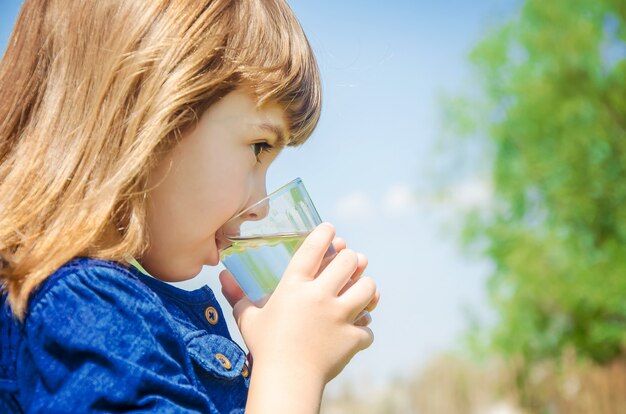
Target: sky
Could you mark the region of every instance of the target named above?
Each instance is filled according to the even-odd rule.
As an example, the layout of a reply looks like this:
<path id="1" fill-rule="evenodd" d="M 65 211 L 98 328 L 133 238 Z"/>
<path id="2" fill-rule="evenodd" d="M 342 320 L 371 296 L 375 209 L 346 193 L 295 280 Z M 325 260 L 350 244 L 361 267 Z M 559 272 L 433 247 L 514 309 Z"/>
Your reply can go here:
<path id="1" fill-rule="evenodd" d="M 381 295 L 371 326 L 376 339 L 370 348 L 356 355 L 340 376 L 329 384 L 329 392 L 336 392 L 346 381 L 365 392 L 394 380 L 410 376 L 436 354 L 459 347 L 460 337 L 467 326 L 467 309 L 489 317 L 484 286 L 490 268 L 489 263 L 463 253 L 454 234 L 461 209 L 489 202 L 490 186 L 483 178 L 469 176 L 444 191 L 449 195 L 442 201 L 435 201 L 425 189 L 438 190 L 432 168 L 440 154 L 435 148 L 441 139 L 445 125 L 441 115 L 441 97 L 458 94 L 472 82 L 472 71 L 466 56 L 474 44 L 493 27 L 513 13 L 518 2 L 513 0 L 439 1 L 403 0 L 388 1 L 360 0 L 291 0 L 290 4 L 302 24 L 316 55 L 321 72 L 323 88 L 323 110 L 318 128 L 302 147 L 284 150 L 269 170 L 267 186 L 269 192 L 298 176 L 302 178 L 323 220 L 332 222 L 349 247 L 367 255 L 370 262 L 366 274 L 376 279 Z M 0 50 L 4 51 L 21 2 L 16 0 L 3 0 L 0 4 Z M 217 275 L 222 267 L 204 267 L 201 274 L 181 287 L 192 289 L 207 283 L 221 297 Z M 236 331 L 234 320 L 228 318 L 231 331 Z M 221 299 L 223 309 L 229 309 L 227 302 Z M 234 338 L 243 345 L 241 337 L 235 333 Z"/>

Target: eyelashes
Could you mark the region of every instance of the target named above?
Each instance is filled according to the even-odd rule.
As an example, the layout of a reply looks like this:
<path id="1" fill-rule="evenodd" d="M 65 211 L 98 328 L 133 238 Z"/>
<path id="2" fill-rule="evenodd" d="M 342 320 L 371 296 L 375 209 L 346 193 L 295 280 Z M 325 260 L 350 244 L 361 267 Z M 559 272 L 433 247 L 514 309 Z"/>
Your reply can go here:
<path id="1" fill-rule="evenodd" d="M 269 143 L 265 142 L 260 142 L 256 143 L 250 145 L 252 149 L 254 154 L 258 161 L 260 156 L 265 152 L 270 152 L 273 148 Z"/>

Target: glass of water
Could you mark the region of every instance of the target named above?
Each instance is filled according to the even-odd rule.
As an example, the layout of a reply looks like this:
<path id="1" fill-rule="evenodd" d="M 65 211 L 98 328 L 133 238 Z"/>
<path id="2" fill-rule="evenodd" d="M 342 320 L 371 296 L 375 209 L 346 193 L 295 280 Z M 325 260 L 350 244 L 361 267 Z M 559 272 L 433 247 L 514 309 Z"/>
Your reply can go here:
<path id="1" fill-rule="evenodd" d="M 225 267 L 231 272 L 242 289 L 253 302 L 257 302 L 273 292 L 293 255 L 310 232 L 322 222 L 300 178 L 297 178 L 290 182 L 229 220 L 222 228 L 222 233 L 217 235 L 223 245 L 220 251 L 220 258 Z M 330 257 L 336 253 L 331 244 L 324 257 Z"/>

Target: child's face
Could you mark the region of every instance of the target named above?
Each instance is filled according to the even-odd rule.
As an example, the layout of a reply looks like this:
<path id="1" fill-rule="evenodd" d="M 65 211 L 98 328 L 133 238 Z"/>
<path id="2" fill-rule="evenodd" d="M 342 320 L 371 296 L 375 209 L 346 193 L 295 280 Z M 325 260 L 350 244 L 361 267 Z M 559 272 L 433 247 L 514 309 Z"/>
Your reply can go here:
<path id="1" fill-rule="evenodd" d="M 286 134 L 283 109 L 275 104 L 266 105 L 257 111 L 254 99 L 243 90 L 235 90 L 213 105 L 202 115 L 196 128 L 185 133 L 179 143 L 160 163 L 150 178 L 150 190 L 148 201 L 148 219 L 150 246 L 141 261 L 148 272 L 157 278 L 168 281 L 179 281 L 188 279 L 198 274 L 203 265 L 217 265 L 219 260 L 215 236 L 219 228 L 231 217 L 253 203 L 266 196 L 266 171 L 282 147 L 277 135 L 258 126 L 264 124 L 274 125 Z M 268 152 L 262 142 L 277 147 Z"/>

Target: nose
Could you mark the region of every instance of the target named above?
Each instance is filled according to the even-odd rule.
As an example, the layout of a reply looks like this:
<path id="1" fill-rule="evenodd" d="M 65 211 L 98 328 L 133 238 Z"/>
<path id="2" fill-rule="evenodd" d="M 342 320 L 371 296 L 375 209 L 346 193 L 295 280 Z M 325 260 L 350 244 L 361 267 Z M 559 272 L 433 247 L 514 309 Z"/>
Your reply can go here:
<path id="1" fill-rule="evenodd" d="M 240 236 L 243 223 L 250 221 L 258 221 L 266 217 L 269 212 L 269 200 L 265 199 L 267 195 L 264 176 L 262 181 L 260 180 L 254 185 L 251 193 L 246 203 L 241 212 L 227 222 L 222 227 L 220 236 L 227 239 Z"/>
<path id="2" fill-rule="evenodd" d="M 257 185 L 251 196 L 247 205 L 245 213 L 242 215 L 242 219 L 248 221 L 257 221 L 267 217 L 269 210 L 269 200 L 266 199 L 267 195 L 265 181 L 263 178 L 262 182 Z"/>

